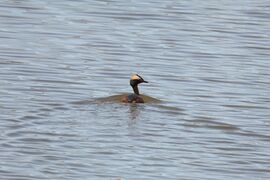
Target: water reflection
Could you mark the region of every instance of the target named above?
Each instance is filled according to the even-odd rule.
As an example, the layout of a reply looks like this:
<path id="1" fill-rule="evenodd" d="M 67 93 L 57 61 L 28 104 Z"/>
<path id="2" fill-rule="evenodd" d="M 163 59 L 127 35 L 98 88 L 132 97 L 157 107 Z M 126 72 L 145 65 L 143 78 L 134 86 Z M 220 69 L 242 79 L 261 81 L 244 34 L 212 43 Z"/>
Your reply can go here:
<path id="1" fill-rule="evenodd" d="M 132 104 L 128 104 L 129 108 L 129 112 L 128 110 L 129 116 L 129 124 L 132 125 L 130 124 L 135 124 L 140 118 L 139 119 L 140 115 L 140 112 L 143 111 L 144 111 L 143 105 L 139 104 L 140 105 L 133 103 Z"/>

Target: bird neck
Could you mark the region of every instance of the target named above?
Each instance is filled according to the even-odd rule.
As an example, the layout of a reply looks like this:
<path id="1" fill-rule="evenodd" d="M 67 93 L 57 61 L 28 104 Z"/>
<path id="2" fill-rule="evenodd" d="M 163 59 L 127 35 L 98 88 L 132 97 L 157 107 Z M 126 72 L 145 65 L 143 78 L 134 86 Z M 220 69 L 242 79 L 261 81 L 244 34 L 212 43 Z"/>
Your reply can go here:
<path id="1" fill-rule="evenodd" d="M 132 87 L 135 94 L 139 95 L 139 90 L 137 85 L 133 86 Z"/>

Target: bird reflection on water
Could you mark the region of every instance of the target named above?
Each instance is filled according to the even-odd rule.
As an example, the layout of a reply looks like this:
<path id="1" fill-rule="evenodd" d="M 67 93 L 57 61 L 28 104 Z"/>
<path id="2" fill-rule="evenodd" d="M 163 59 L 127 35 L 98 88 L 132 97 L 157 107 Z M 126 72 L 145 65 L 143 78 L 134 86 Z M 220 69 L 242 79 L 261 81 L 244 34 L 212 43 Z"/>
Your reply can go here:
<path id="1" fill-rule="evenodd" d="M 129 112 L 128 110 L 130 119 L 129 124 L 130 125 L 135 124 L 139 118 L 141 110 L 142 107 L 137 105 L 138 104 L 130 104 L 129 107 Z"/>

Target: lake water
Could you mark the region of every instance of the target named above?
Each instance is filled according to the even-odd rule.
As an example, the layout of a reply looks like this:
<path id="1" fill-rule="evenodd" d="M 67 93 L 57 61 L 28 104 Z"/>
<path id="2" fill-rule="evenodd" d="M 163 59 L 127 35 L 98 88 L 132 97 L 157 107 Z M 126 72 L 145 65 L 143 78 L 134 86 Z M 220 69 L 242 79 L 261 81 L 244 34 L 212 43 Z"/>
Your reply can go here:
<path id="1" fill-rule="evenodd" d="M 0 4 L 0 150 L 0 179 L 32 180 L 41 179 L 63 179 L 67 180 L 82 179 L 130 180 L 177 179 L 225 180 L 229 179 L 242 180 L 270 179 L 270 19 L 270 6 L 267 0 L 255 1 L 233 0 L 211 1 L 178 1 L 174 0 L 160 1 L 113 0 L 109 1 L 76 1 L 2 0 Z M 150 83 L 140 85 L 140 91 L 144 94 L 161 100 L 161 103 L 129 104 L 98 102 L 94 99 L 132 92 L 128 79 L 131 73 L 137 73 Z"/>

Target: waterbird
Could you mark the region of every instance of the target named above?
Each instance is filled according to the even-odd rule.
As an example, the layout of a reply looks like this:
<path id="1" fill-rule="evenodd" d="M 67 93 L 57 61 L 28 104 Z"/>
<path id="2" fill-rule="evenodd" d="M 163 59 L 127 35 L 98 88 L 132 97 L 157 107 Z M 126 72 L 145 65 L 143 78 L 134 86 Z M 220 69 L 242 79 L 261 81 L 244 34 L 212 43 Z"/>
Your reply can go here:
<path id="1" fill-rule="evenodd" d="M 137 74 L 132 74 L 130 80 L 130 84 L 134 92 L 135 93 L 129 94 L 123 97 L 122 102 L 127 103 L 143 103 L 145 102 L 143 98 L 141 97 L 139 92 L 138 85 L 141 83 L 148 83 L 148 81 L 145 81 L 142 77 Z"/>

